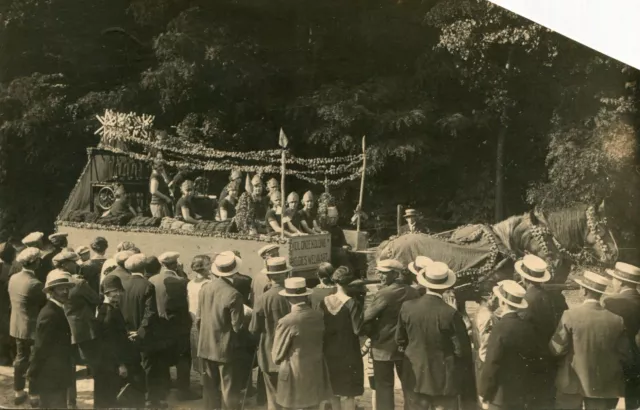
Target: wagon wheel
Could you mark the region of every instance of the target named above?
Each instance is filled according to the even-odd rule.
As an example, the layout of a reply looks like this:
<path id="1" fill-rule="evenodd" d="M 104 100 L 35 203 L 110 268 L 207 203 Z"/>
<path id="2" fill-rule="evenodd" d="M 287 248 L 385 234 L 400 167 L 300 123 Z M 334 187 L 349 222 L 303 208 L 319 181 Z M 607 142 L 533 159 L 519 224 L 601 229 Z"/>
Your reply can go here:
<path id="1" fill-rule="evenodd" d="M 115 190 L 111 187 L 107 186 L 100 189 L 98 193 L 97 204 L 98 206 L 105 210 L 109 210 L 115 201 Z"/>

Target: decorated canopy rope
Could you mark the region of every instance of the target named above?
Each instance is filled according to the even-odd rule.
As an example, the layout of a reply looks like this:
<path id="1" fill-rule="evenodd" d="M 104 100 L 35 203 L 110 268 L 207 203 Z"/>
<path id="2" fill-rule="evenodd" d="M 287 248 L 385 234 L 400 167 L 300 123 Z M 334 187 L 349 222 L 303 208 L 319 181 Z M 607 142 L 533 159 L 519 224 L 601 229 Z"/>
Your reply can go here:
<path id="1" fill-rule="evenodd" d="M 260 161 L 270 163 L 266 166 L 278 164 L 282 149 L 242 152 L 222 151 L 178 138 L 160 142 L 156 138 L 156 132 L 153 128 L 155 117 L 150 115 L 138 115 L 134 113 L 121 113 L 106 109 L 104 116 L 96 116 L 102 126 L 95 132 L 102 136 L 102 145 L 113 146 L 113 142 L 132 143 L 140 145 L 147 149 L 153 149 L 183 157 L 189 157 L 190 162 L 193 157 L 211 160 L 219 160 L 225 158 L 243 161 Z M 304 169 L 297 172 L 335 175 L 342 172 L 353 172 L 349 169 L 359 167 L 363 159 L 363 154 L 322 158 L 301 158 L 293 156 L 289 152 L 286 163 L 314 169 Z M 241 165 L 235 163 L 234 167 Z M 355 173 L 361 171 L 357 168 Z"/>

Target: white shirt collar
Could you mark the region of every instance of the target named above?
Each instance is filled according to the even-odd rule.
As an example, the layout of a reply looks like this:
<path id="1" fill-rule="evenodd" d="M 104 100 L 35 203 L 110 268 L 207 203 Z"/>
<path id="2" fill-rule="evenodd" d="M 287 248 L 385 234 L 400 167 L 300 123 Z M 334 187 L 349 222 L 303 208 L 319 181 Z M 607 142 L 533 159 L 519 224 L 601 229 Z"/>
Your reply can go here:
<path id="1" fill-rule="evenodd" d="M 426 291 L 427 296 L 428 295 L 430 295 L 438 297 L 441 299 L 443 299 L 443 296 L 441 294 L 431 291 L 428 289 Z"/>
<path id="2" fill-rule="evenodd" d="M 591 303 L 600 304 L 600 301 L 593 299 L 587 299 L 582 303 L 584 304 Z"/>
<path id="3" fill-rule="evenodd" d="M 131 273 L 132 276 L 137 276 L 144 277 L 144 274 L 142 273 L 134 272 L 136 273 Z"/>
<path id="4" fill-rule="evenodd" d="M 23 271 L 28 273 L 32 275 L 35 275 L 35 272 L 32 270 L 28 270 L 30 269 L 23 268 Z"/>
<path id="5" fill-rule="evenodd" d="M 49 297 L 49 300 L 61 308 L 64 308 L 64 305 L 63 304 L 52 297 Z"/>

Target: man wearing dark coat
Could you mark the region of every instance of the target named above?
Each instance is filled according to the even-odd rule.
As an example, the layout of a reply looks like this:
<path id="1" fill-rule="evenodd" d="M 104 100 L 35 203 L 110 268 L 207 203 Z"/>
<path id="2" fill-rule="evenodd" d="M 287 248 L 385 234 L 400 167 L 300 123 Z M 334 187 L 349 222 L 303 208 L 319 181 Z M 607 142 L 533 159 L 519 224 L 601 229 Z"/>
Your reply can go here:
<path id="1" fill-rule="evenodd" d="M 102 268 L 106 260 L 105 253 L 108 247 L 108 243 L 106 239 L 102 237 L 96 237 L 90 245 L 90 248 L 92 253 L 90 259 L 81 266 L 81 273 L 92 289 L 98 294 L 100 290 L 100 279 Z"/>
<path id="2" fill-rule="evenodd" d="M 400 308 L 405 301 L 415 299 L 419 297 L 418 291 L 402 281 L 400 275 L 404 268 L 402 264 L 395 260 L 382 260 L 376 265 L 376 270 L 381 280 L 382 288 L 375 294 L 371 303 L 364 313 L 363 331 L 371 340 L 371 344 L 375 382 L 376 398 L 376 410 L 394 409 L 394 369 L 402 376 L 402 365 L 404 356 L 398 349 L 395 338 Z M 409 399 L 405 396 L 405 402 Z"/>
<path id="3" fill-rule="evenodd" d="M 54 270 L 48 275 L 44 290 L 50 298 L 38 315 L 34 344 L 28 374 L 30 388 L 34 387 L 39 395 L 40 407 L 54 409 L 67 408 L 67 391 L 75 381 L 70 370 L 73 364 L 72 358 L 71 331 L 64 309 L 64 305 L 67 301 L 69 296 L 69 289 L 75 286 L 72 282 L 69 274 L 59 270 Z"/>
<path id="4" fill-rule="evenodd" d="M 396 333 L 396 341 L 400 349 L 404 350 L 405 356 L 403 364 L 403 382 L 410 398 L 409 405 L 411 409 L 456 409 L 458 396 L 464 392 L 468 374 L 472 373 L 472 366 L 470 340 L 461 314 L 443 300 L 442 294 L 455 284 L 456 276 L 445 263 L 435 262 L 422 269 L 417 277 L 418 283 L 427 289 L 426 294 L 417 299 L 407 301 L 401 306 Z"/>
<path id="5" fill-rule="evenodd" d="M 14 385 L 15 395 L 14 404 L 19 405 L 26 401 L 27 396 L 25 391 L 26 379 L 26 374 L 29 367 L 29 361 L 34 341 L 38 314 L 47 301 L 43 290 L 43 284 L 34 275 L 41 262 L 39 249 L 32 247 L 28 247 L 19 254 L 16 260 L 22 267 L 21 271 L 12 275 L 9 280 L 8 291 L 11 303 L 10 334 L 16 341 L 17 353 L 14 363 Z M 33 396 L 35 389 L 30 385 L 30 391 Z"/>
<path id="6" fill-rule="evenodd" d="M 260 339 L 257 354 L 257 361 L 264 378 L 267 398 L 267 410 L 273 410 L 279 409 L 276 399 L 278 375 L 278 368 L 273 361 L 271 354 L 277 325 L 280 319 L 290 313 L 291 308 L 286 298 L 278 293 L 284 289 L 284 281 L 292 269 L 288 266 L 285 258 L 275 257 L 267 260 L 267 265 L 261 273 L 267 275 L 271 282 L 271 286 L 254 305 L 249 331 Z"/>
<path id="7" fill-rule="evenodd" d="M 428 235 L 429 231 L 423 223 L 421 215 L 414 209 L 406 209 L 404 214 L 404 218 L 407 222 L 407 224 L 401 226 L 399 231 L 399 235 L 410 233 L 424 233 Z"/>
<path id="8" fill-rule="evenodd" d="M 494 327 L 489 337 L 486 359 L 481 371 L 478 382 L 480 395 L 484 401 L 489 403 L 489 409 L 525 409 L 529 404 L 533 408 L 553 408 L 553 404 L 541 407 L 533 403 L 539 403 L 538 394 L 538 389 L 533 388 L 541 368 L 544 364 L 540 356 L 547 356 L 546 344 L 541 341 L 533 324 L 518 315 L 518 309 L 527 309 L 527 303 L 524 299 L 525 289 L 512 280 L 505 280 L 494 288 L 494 293 L 499 300 L 502 316 L 500 320 Z"/>
<path id="9" fill-rule="evenodd" d="M 614 270 L 607 271 L 612 278 L 612 287 L 617 294 L 609 296 L 603 299 L 603 307 L 623 318 L 626 333 L 629 338 L 630 356 L 632 360 L 623 368 L 625 377 L 625 403 L 626 409 L 640 409 L 640 346 L 636 345 L 635 339 L 640 333 L 640 295 L 637 290 L 640 283 L 640 268 L 629 264 L 617 262 Z"/>
<path id="10" fill-rule="evenodd" d="M 564 311 L 568 309 L 565 299 L 560 292 L 554 292 L 546 290 L 542 287 L 543 283 L 547 282 L 551 279 L 551 275 L 547 268 L 547 262 L 534 255 L 526 255 L 523 259 L 515 263 L 515 269 L 521 278 L 526 289 L 525 300 L 529 306 L 525 309 L 521 310 L 518 314 L 533 325 L 536 331 L 537 339 L 546 344 L 552 337 Z M 555 400 L 555 377 L 557 370 L 557 359 L 550 355 L 545 355 L 543 366 L 539 368 L 541 372 L 534 380 L 535 387 L 529 387 L 536 390 L 536 394 L 531 397 L 532 403 L 535 407 L 548 408 L 553 407 Z"/>
<path id="11" fill-rule="evenodd" d="M 233 287 L 232 277 L 238 270 L 237 258 L 228 254 L 220 254 L 214 260 L 210 270 L 217 277 L 203 286 L 199 293 L 198 312 L 196 319 L 199 330 L 198 356 L 203 360 L 203 373 L 202 378 L 205 409 L 237 409 L 240 401 L 239 393 L 242 387 L 242 381 L 237 379 L 237 373 L 233 367 L 237 365 L 238 353 L 238 338 L 244 324 L 244 311 L 242 295 Z"/>
<path id="12" fill-rule="evenodd" d="M 52 258 L 59 252 L 54 250 L 52 245 L 45 246 L 43 240 L 44 236 L 42 232 L 32 232 L 22 239 L 22 244 L 26 247 L 33 247 L 39 249 L 41 252 L 41 257 L 42 261 L 35 273 L 36 278 L 43 283 L 46 281 L 47 274 L 55 267 L 53 267 Z"/>

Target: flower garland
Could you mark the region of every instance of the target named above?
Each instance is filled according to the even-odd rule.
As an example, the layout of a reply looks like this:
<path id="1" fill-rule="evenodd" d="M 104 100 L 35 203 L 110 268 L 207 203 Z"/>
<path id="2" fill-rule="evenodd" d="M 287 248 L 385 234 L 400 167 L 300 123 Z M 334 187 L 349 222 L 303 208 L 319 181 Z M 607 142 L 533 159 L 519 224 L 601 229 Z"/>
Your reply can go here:
<path id="1" fill-rule="evenodd" d="M 57 225 L 75 228 L 100 230 L 125 232 L 146 233 L 173 235 L 182 235 L 202 237 L 208 237 L 226 239 L 243 240 L 247 240 L 263 242 L 284 244 L 288 243 L 288 238 L 282 239 L 279 236 L 261 235 L 252 235 L 240 233 L 231 233 L 223 232 L 175 230 L 155 227 L 140 227 L 126 226 L 104 225 L 93 223 L 64 221 L 56 221 Z"/>
<path id="2" fill-rule="evenodd" d="M 310 177 L 300 174 L 294 174 L 298 178 L 302 180 L 306 181 L 312 184 L 328 186 L 338 186 L 344 183 L 348 182 L 353 181 L 361 177 L 361 173 L 359 172 L 346 177 L 335 180 L 321 180 Z"/>

